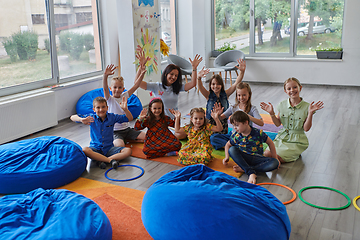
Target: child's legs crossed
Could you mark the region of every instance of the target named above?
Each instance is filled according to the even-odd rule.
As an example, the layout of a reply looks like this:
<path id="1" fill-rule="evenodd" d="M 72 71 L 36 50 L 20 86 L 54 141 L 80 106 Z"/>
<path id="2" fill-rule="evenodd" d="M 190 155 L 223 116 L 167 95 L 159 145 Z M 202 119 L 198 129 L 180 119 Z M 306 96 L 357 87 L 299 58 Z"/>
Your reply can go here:
<path id="1" fill-rule="evenodd" d="M 104 162 L 109 162 L 112 160 L 105 156 L 101 153 L 99 153 L 103 151 L 99 150 L 98 150 L 92 147 L 84 147 L 83 150 L 86 156 L 93 160 Z"/>
<path id="2" fill-rule="evenodd" d="M 238 164 L 240 168 L 244 170 L 247 175 L 255 174 L 256 173 L 254 169 L 250 164 L 249 157 L 247 157 L 252 155 L 250 155 L 245 153 L 238 149 L 239 148 L 235 146 L 231 146 L 233 147 L 230 147 L 229 152 L 230 157 L 234 160 L 236 164 Z"/>
<path id="3" fill-rule="evenodd" d="M 126 147 L 113 147 L 107 152 L 106 156 L 111 160 L 121 160 L 131 155 L 132 152 L 130 148 Z"/>
<path id="4" fill-rule="evenodd" d="M 258 172 L 266 172 L 274 170 L 278 168 L 279 166 L 279 162 L 276 158 L 261 156 L 263 155 L 250 155 L 252 156 L 251 163 L 250 163 L 257 173 Z"/>

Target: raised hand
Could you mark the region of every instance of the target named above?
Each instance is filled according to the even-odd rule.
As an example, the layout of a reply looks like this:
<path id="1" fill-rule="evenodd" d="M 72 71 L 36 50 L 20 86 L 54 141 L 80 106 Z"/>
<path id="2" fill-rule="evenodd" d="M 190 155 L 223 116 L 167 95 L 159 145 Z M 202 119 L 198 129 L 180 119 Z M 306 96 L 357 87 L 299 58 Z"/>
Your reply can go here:
<path id="1" fill-rule="evenodd" d="M 218 110 L 216 108 L 215 110 L 215 106 L 211 111 L 211 116 L 213 119 L 217 119 L 220 115 Z"/>
<path id="2" fill-rule="evenodd" d="M 243 72 L 245 71 L 246 67 L 246 61 L 242 59 L 238 59 L 237 61 L 239 66 L 235 66 L 236 68 Z"/>
<path id="3" fill-rule="evenodd" d="M 315 104 L 313 100 L 309 106 L 309 113 L 313 113 L 318 110 L 322 109 L 324 104 L 322 101 L 319 101 L 316 103 Z"/>
<path id="4" fill-rule="evenodd" d="M 127 98 L 126 100 L 125 96 L 123 96 L 122 101 L 120 104 L 120 107 L 124 110 L 128 109 L 127 108 Z"/>
<path id="5" fill-rule="evenodd" d="M 276 114 L 274 112 L 273 105 L 269 102 L 268 104 L 264 102 L 261 102 L 260 105 L 261 109 L 262 109 L 267 112 L 271 115 L 272 115 Z"/>
<path id="6" fill-rule="evenodd" d="M 198 73 L 198 77 L 202 78 L 206 76 L 206 73 L 207 75 L 210 71 L 210 69 L 205 69 L 205 65 Z"/>
<path id="7" fill-rule="evenodd" d="M 114 66 L 114 64 L 110 64 L 112 65 L 108 65 L 105 70 L 104 73 L 104 75 L 109 76 L 109 75 L 113 75 L 115 73 L 115 69 L 118 67 Z"/>
<path id="8" fill-rule="evenodd" d="M 147 108 L 144 108 L 141 112 L 139 116 L 139 119 L 144 119 L 146 117 L 148 110 Z"/>
<path id="9" fill-rule="evenodd" d="M 145 54 L 143 50 L 144 49 L 142 49 L 138 47 L 137 50 L 136 57 L 139 61 L 140 66 L 145 66 L 148 60 L 149 61 L 151 59 L 150 57 L 146 57 L 145 59 Z"/>
<path id="10" fill-rule="evenodd" d="M 181 112 L 177 110 L 171 109 L 169 109 L 170 113 L 172 113 L 175 117 L 176 118 L 180 118 L 181 116 Z"/>
<path id="11" fill-rule="evenodd" d="M 214 105 L 213 110 L 219 114 L 219 117 L 223 112 L 224 107 L 222 107 L 220 103 L 216 102 Z"/>
<path id="12" fill-rule="evenodd" d="M 189 61 L 191 62 L 191 64 L 194 71 L 195 68 L 196 70 L 199 64 L 202 60 L 202 56 L 201 58 L 199 54 L 196 54 L 195 58 L 193 59 L 195 60 L 191 60 L 189 57 Z"/>
<path id="13" fill-rule="evenodd" d="M 86 125 L 90 125 L 93 121 L 94 123 L 94 118 L 90 116 L 87 117 L 82 119 L 81 122 Z"/>

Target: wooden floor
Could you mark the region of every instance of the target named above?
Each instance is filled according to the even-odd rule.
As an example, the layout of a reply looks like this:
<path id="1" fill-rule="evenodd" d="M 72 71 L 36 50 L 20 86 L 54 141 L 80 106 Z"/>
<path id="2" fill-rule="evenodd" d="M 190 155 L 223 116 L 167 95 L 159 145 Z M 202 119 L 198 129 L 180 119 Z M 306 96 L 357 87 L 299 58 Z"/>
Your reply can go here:
<path id="1" fill-rule="evenodd" d="M 360 194 L 360 163 L 359 159 L 360 153 L 360 109 L 358 105 L 360 101 L 360 88 L 353 87 L 311 86 L 305 85 L 300 95 L 308 102 L 322 100 L 325 104 L 325 108 L 315 113 L 312 129 L 307 133 L 310 143 L 309 147 L 296 162 L 283 164 L 280 169 L 265 174 L 259 174 L 257 182 L 271 182 L 283 184 L 293 189 L 298 193 L 303 187 L 316 185 L 329 187 L 337 189 L 346 194 L 352 199 Z M 360 239 L 360 211 L 356 210 L 353 205 L 344 210 L 332 211 L 318 209 L 307 205 L 298 198 L 294 202 L 286 206 L 291 223 L 292 230 L 290 239 L 308 240 L 321 239 Z M 145 191 L 159 178 L 166 173 L 180 168 L 177 166 L 129 157 L 121 163 L 135 164 L 145 168 L 145 173 L 141 178 L 128 182 L 115 182 L 107 180 L 104 176 L 105 171 L 89 164 L 82 176 L 87 178 Z M 82 146 L 87 146 L 89 142 L 89 127 L 63 119 L 58 126 L 40 132 L 27 137 L 32 138 L 45 135 L 55 135 L 67 138 L 76 142 Z M 275 106 L 287 97 L 281 84 L 259 84 L 251 83 L 253 93 L 252 102 L 261 113 L 265 113 L 260 108 L 258 104 L 262 101 L 270 102 Z M 328 190 L 312 189 L 304 192 L 303 197 L 313 204 L 330 207 L 340 207 L 347 203 L 346 199 L 340 194 Z M 188 93 L 180 93 L 179 108 L 183 115 L 187 114 L 192 107 L 205 107 L 206 101 L 203 96 L 193 89 Z M 289 200 L 292 196 L 289 191 L 279 187 L 267 187 L 272 193 L 282 201 Z M 114 172 L 116 178 L 126 178 L 134 176 L 141 171 L 127 167 Z M 230 98 L 230 102 L 234 103 L 235 93 Z M 247 176 L 243 176 L 239 179 L 247 181 Z"/>

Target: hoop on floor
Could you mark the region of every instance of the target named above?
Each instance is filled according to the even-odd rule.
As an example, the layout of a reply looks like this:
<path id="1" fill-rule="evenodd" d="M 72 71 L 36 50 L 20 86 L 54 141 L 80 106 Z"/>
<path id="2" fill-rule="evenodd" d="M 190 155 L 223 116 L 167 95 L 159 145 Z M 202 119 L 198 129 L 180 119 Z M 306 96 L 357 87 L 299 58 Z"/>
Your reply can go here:
<path id="1" fill-rule="evenodd" d="M 292 191 L 293 196 L 292 199 L 288 200 L 290 201 L 283 202 L 284 205 L 291 203 L 294 201 L 295 201 L 296 197 L 297 196 L 295 191 L 292 189 L 284 185 L 276 183 L 259 183 L 256 185 L 274 185 L 282 187 L 288 189 L 291 193 Z"/>
<path id="2" fill-rule="evenodd" d="M 316 208 L 327 210 L 341 210 L 346 208 L 350 206 L 351 202 L 351 200 L 347 195 L 336 189 L 328 187 L 322 186 L 309 186 L 304 188 L 299 191 L 299 196 L 300 200 L 309 205 Z M 331 208 L 319 206 L 312 204 L 308 202 L 302 198 L 301 194 L 304 190 L 311 189 L 313 188 L 327 189 L 333 191 L 334 191 L 341 194 L 342 195 L 348 200 L 348 203 L 344 206 L 335 208 Z"/>
<path id="3" fill-rule="evenodd" d="M 142 172 L 137 176 L 132 178 L 126 179 L 114 179 L 107 176 L 108 172 L 114 168 L 112 168 L 108 169 L 105 173 L 105 177 L 110 180 L 113 181 L 117 181 L 121 182 L 134 180 L 140 177 L 144 174 L 144 169 L 142 167 L 135 165 L 125 164 L 123 165 L 119 165 L 118 168 L 120 167 L 124 167 L 127 166 L 139 168 Z"/>
<path id="4" fill-rule="evenodd" d="M 360 197 L 360 195 L 356 197 L 353 199 L 353 204 L 355 208 L 359 211 L 360 211 L 360 209 L 358 205 L 357 206 L 356 202 Z"/>

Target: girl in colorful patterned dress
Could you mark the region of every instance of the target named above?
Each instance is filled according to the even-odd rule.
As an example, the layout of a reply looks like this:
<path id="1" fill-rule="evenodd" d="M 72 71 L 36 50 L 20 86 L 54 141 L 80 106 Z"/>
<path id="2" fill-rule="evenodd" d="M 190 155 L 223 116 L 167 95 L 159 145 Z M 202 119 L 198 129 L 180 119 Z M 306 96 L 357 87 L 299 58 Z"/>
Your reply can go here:
<path id="1" fill-rule="evenodd" d="M 214 132 L 219 132 L 223 129 L 220 121 L 219 116 L 223 109 L 217 104 L 215 105 L 218 106 L 211 111 L 211 115 L 215 122 L 215 126 L 207 122 L 207 120 L 205 117 L 205 112 L 203 108 L 193 108 L 190 112 L 190 124 L 180 128 L 180 121 L 181 113 L 178 111 L 171 110 L 176 119 L 175 120 L 175 132 L 181 134 L 186 134 L 188 137 L 188 142 L 184 144 L 178 154 L 179 154 L 178 162 L 184 165 L 201 164 L 208 164 L 212 157 L 211 155 L 213 148 L 210 142 L 210 135 Z"/>
<path id="2" fill-rule="evenodd" d="M 318 110 L 322 109 L 324 104 L 322 101 L 307 103 L 300 96 L 300 94 L 302 87 L 298 79 L 293 77 L 288 79 L 284 82 L 284 91 L 290 98 L 279 103 L 278 108 L 278 114 L 276 117 L 274 109 L 271 103 L 260 102 L 260 105 L 263 110 L 269 113 L 274 124 L 277 126 L 283 125 L 283 127 L 278 133 L 274 141 L 278 158 L 282 163 L 294 161 L 298 159 L 302 152 L 306 150 L 309 144 L 308 139 L 305 133 L 311 129 L 313 114 Z M 264 156 L 269 156 L 269 149 L 264 152 Z"/>
<path id="3" fill-rule="evenodd" d="M 169 126 L 174 127 L 175 123 L 172 119 L 164 114 L 164 104 L 160 98 L 153 98 L 149 104 L 149 112 L 147 109 L 143 109 L 138 118 L 133 129 L 137 130 L 141 130 L 145 128 L 148 128 L 145 139 L 143 151 L 148 159 L 160 157 L 167 155 L 174 155 L 174 151 L 179 151 L 181 147 L 181 143 L 175 136 L 168 128 Z"/>

